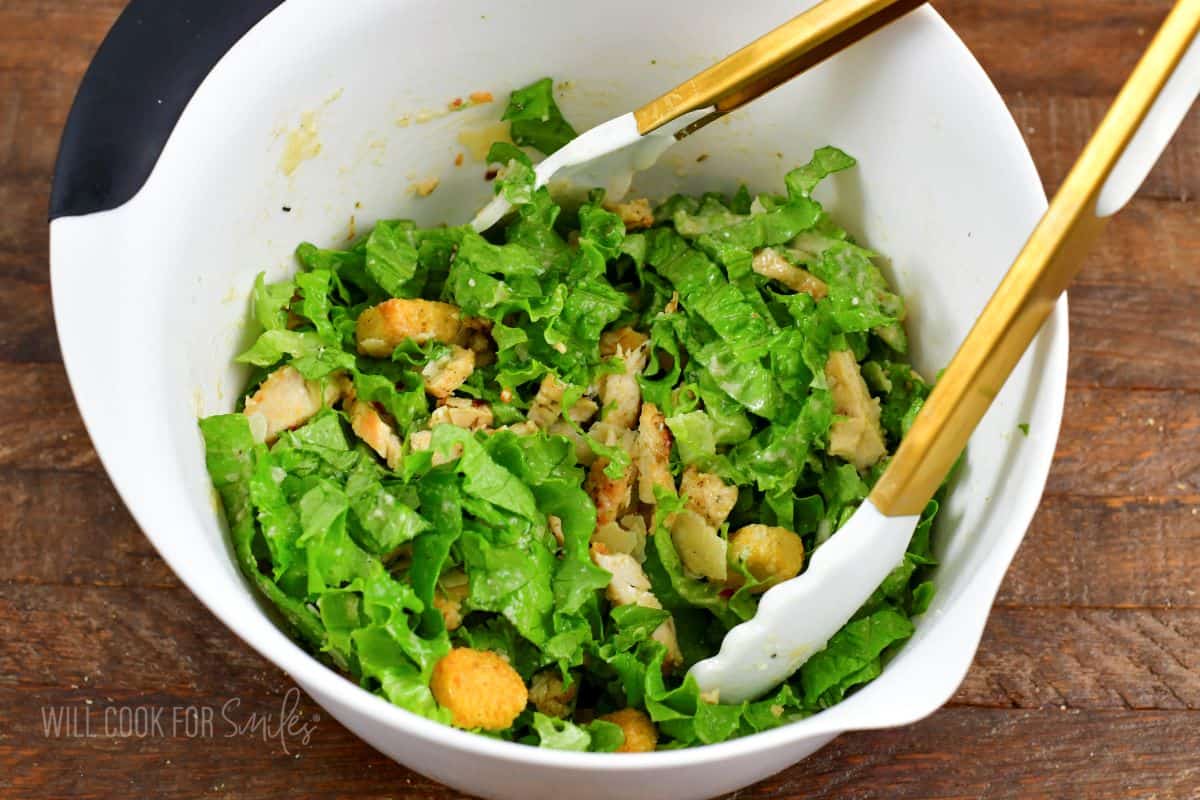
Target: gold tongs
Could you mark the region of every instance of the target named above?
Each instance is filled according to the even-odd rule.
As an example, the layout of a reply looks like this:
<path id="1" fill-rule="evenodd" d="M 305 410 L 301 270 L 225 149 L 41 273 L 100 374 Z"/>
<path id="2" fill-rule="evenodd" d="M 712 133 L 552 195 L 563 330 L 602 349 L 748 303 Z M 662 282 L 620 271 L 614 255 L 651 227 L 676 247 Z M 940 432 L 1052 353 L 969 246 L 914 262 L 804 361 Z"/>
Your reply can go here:
<path id="1" fill-rule="evenodd" d="M 825 0 L 638 109 L 592 128 L 538 164 L 535 170 L 535 188 L 545 185 L 554 177 L 570 179 L 578 185 L 605 185 L 614 174 L 629 174 L 650 165 L 672 144 L 735 109 L 742 106 L 925 3 L 914 0 Z M 503 194 L 498 194 L 472 219 L 471 226 L 478 231 L 487 230 L 512 209 Z"/>
<path id="2" fill-rule="evenodd" d="M 767 591 L 754 618 L 728 632 L 717 655 L 693 665 L 691 672 L 704 692 L 717 692 L 722 703 L 755 698 L 791 675 L 851 618 L 902 558 L 921 513 L 965 447 L 969 437 L 1081 265 L 1085 255 L 1111 216 L 1128 201 L 1150 170 L 1200 91 L 1200 0 L 1179 0 L 1015 261 L 938 382 L 869 497 L 839 531 L 817 549 L 804 573 Z M 684 135 L 744 103 L 920 4 L 879 0 L 828 0 L 633 113 L 640 131 L 653 131 L 686 114 L 711 109 L 675 135 Z"/>
<path id="3" fill-rule="evenodd" d="M 680 84 L 633 112 L 639 134 L 646 135 L 690 112 L 711 109 L 709 113 L 673 134 L 681 139 L 730 112 L 739 108 L 924 4 L 926 0 L 825 0 Z"/>

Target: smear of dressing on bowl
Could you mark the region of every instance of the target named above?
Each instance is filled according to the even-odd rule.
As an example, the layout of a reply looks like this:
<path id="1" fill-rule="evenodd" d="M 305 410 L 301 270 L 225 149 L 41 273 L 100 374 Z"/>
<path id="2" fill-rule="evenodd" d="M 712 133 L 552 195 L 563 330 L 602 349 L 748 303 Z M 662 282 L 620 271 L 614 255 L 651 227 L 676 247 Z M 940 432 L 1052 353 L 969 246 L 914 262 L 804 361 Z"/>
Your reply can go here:
<path id="1" fill-rule="evenodd" d="M 289 131 L 279 166 L 283 174 L 290 177 L 303 162 L 316 157 L 321 152 L 322 146 L 319 140 L 316 125 L 316 112 L 302 112 L 299 128 Z"/>
<path id="2" fill-rule="evenodd" d="M 462 145 L 473 160 L 477 162 L 485 162 L 489 149 L 493 143 L 502 142 L 512 144 L 509 122 L 496 122 L 478 126 L 469 127 L 460 131 L 457 136 L 458 143 Z"/>

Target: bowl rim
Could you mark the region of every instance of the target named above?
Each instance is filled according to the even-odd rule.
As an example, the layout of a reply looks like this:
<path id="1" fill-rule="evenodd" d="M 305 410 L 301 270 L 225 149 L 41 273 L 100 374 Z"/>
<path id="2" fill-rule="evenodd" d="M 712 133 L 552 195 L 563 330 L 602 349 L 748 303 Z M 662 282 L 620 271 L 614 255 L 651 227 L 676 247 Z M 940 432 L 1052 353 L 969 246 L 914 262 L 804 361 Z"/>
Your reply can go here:
<path id="1" fill-rule="evenodd" d="M 148 539 L 184 585 L 215 616 L 239 638 L 315 696 L 333 698 L 337 704 L 389 728 L 465 753 L 511 762 L 586 771 L 597 768 L 633 772 L 692 766 L 730 760 L 821 736 L 835 736 L 846 731 L 907 724 L 935 711 L 954 691 L 962 675 L 931 708 L 874 723 L 858 719 L 847 725 L 837 710 L 854 708 L 854 697 L 806 719 L 720 743 L 681 749 L 632 754 L 574 752 L 546 749 L 486 737 L 426 719 L 364 689 L 308 653 L 281 630 L 274 629 L 286 646 L 276 647 L 207 590 L 147 521 L 138 499 L 139 485 L 115 465 L 116 458 L 96 445 L 97 454 L 119 495 Z M 1066 296 L 1062 297 L 1036 342 L 1053 331 L 1049 355 L 1051 371 L 1038 388 L 1055 407 L 1053 431 L 1046 431 L 1045 442 L 1034 457 L 1038 478 L 1010 512 L 1007 530 L 1021 529 L 1007 549 L 992 556 L 979 568 L 990 567 L 994 578 L 982 591 L 989 612 L 1000 583 L 1037 509 L 1050 467 L 1065 395 L 1068 322 Z M 933 22 L 944 36 L 946 51 L 956 56 L 969 78 L 987 92 L 987 100 L 998 105 L 1017 154 L 1025 188 L 1045 206 L 1045 193 L 1029 150 L 1002 96 L 970 50 L 935 9 L 927 4 L 914 12 Z M 80 386 L 74 353 L 69 352 L 66 319 L 60 299 L 68 293 L 62 260 L 73 254 L 68 242 L 81 218 L 64 217 L 51 224 L 51 283 L 55 322 L 69 381 L 89 436 L 96 443 L 93 397 Z M 965 674 L 979 642 L 976 634 L 960 671 Z M 230 48 L 229 54 L 249 46 L 249 35 Z M 286 2 L 266 17 L 260 27 L 286 10 Z M 248 582 L 246 586 L 254 601 L 263 604 Z M 120 213 L 120 208 L 91 217 Z M 986 616 L 977 625 L 981 634 Z"/>

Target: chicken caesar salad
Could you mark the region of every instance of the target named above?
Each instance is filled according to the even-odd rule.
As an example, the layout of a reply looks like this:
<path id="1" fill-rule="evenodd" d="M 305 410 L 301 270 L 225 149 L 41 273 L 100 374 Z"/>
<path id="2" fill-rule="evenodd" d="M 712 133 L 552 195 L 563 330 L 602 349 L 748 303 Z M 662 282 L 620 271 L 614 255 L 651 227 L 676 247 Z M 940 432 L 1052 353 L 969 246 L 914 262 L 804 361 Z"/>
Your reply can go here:
<path id="1" fill-rule="evenodd" d="M 344 251 L 300 244 L 292 278 L 253 286 L 253 316 L 262 333 L 237 360 L 253 373 L 236 412 L 201 419 L 210 476 L 222 502 L 239 566 L 303 647 L 373 692 L 418 715 L 506 740 L 568 750 L 637 752 L 714 743 L 768 729 L 817 713 L 876 676 L 932 599 L 930 529 L 939 504 L 930 502 L 904 559 L 851 621 L 785 683 L 757 701 L 731 705 L 700 692 L 687 668 L 716 652 L 726 631 L 754 615 L 761 592 L 796 575 L 865 498 L 931 389 L 908 361 L 904 306 L 874 262 L 812 197 L 817 183 L 855 161 L 831 146 L 785 176 L 782 193 L 687 196 L 610 201 L 597 189 L 575 208 L 537 188 L 527 148 L 549 154 L 575 136 L 545 79 L 513 93 L 505 112 L 513 140 L 492 146 L 496 190 L 514 204 L 515 214 L 484 236 L 465 226 L 422 228 L 407 220 L 381 221 Z"/>

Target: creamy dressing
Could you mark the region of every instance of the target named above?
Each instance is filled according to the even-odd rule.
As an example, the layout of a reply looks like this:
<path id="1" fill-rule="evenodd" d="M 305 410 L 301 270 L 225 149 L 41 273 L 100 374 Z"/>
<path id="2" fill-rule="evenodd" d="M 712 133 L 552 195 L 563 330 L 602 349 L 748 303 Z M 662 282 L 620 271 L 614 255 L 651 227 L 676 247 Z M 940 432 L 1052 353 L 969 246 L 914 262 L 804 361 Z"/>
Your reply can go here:
<path id="1" fill-rule="evenodd" d="M 321 151 L 322 145 L 318 137 L 315 112 L 304 112 L 301 116 L 300 124 L 298 128 L 289 132 L 285 144 L 279 167 L 283 174 L 290 177 L 303 162 L 316 157 Z"/>

